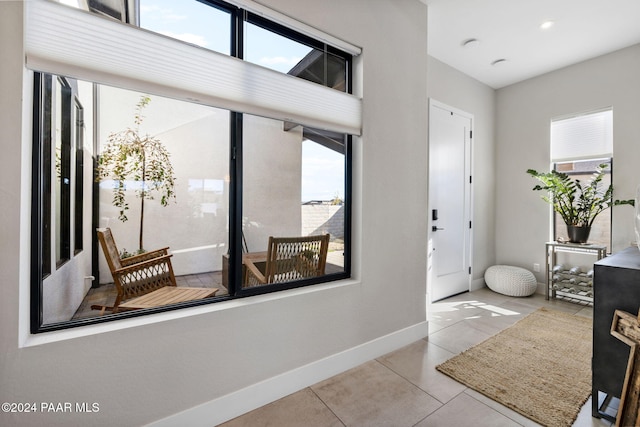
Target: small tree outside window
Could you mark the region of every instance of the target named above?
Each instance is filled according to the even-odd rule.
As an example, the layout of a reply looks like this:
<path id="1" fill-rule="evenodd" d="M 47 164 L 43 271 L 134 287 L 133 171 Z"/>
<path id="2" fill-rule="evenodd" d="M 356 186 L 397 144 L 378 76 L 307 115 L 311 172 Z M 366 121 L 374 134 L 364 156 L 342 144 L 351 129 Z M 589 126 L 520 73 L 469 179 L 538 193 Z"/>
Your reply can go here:
<path id="1" fill-rule="evenodd" d="M 106 145 L 98 161 L 97 176 L 98 180 L 110 179 L 114 181 L 113 196 L 112 204 L 120 210 L 118 218 L 124 222 L 128 220 L 126 213 L 129 207 L 126 197 L 126 181 L 133 181 L 139 183 L 135 192 L 136 196 L 140 199 L 139 242 L 138 252 L 144 252 L 143 236 L 144 210 L 145 200 L 154 200 L 158 194 L 161 205 L 166 206 L 171 198 L 175 198 L 174 186 L 176 180 L 170 158 L 170 154 L 160 140 L 147 134 L 141 135 L 140 126 L 144 118 L 142 114 L 143 110 L 152 99 L 144 94 L 136 105 L 134 120 L 134 127 L 109 134 Z"/>

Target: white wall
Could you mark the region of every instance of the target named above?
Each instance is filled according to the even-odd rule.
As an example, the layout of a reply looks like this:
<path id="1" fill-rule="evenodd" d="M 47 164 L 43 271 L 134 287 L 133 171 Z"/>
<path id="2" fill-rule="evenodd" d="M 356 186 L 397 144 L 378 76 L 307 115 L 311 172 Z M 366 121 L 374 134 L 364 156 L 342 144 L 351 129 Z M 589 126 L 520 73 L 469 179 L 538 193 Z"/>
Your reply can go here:
<path id="1" fill-rule="evenodd" d="M 640 44 L 498 90 L 497 95 L 497 120 L 496 195 L 496 256 L 499 263 L 517 265 L 531 269 L 534 262 L 544 266 L 544 244 L 549 238 L 549 206 L 540 199 L 540 193 L 532 191 L 535 181 L 525 173 L 527 169 L 545 170 L 549 168 L 549 144 L 550 122 L 552 118 L 573 113 L 612 107 L 614 122 L 614 163 L 613 182 L 616 198 L 625 199 L 634 198 L 636 185 L 640 184 L 640 169 L 638 165 L 640 154 L 637 125 L 640 114 L 640 79 L 637 74 L 640 67 Z M 635 240 L 633 228 L 633 209 L 627 206 L 613 207 L 613 252 L 623 249 Z M 540 272 L 537 276 L 539 282 L 545 280 Z"/>
<path id="2" fill-rule="evenodd" d="M 495 90 L 432 57 L 428 56 L 428 97 L 473 115 L 472 164 L 473 188 L 472 269 L 472 284 L 484 285 L 483 278 L 486 268 L 495 264 L 494 238 L 495 228 L 495 103 L 496 96 Z"/>
<path id="3" fill-rule="evenodd" d="M 326 365 L 312 365 L 319 361 L 333 358 L 351 349 L 370 349 L 366 344 L 409 329 L 426 334 L 426 140 L 427 139 L 426 57 L 416 53 L 426 52 L 427 17 L 425 5 L 414 0 L 387 1 L 328 1 L 271 0 L 263 2 L 301 20 L 364 48 L 356 66 L 358 92 L 363 96 L 363 136 L 355 141 L 354 200 L 354 279 L 308 288 L 37 336 L 29 336 L 30 117 L 31 111 L 29 73 L 23 73 L 22 2 L 0 2 L 1 63 L 0 138 L 4 155 L 0 158 L 0 402 L 98 402 L 100 411 L 92 414 L 0 414 L 0 425 L 142 425 L 206 403 L 206 416 L 198 420 L 207 426 L 289 391 L 287 383 L 267 386 L 260 395 L 248 395 L 242 390 L 298 368 L 324 366 L 314 372 L 315 380 L 359 363 L 393 348 L 386 346 L 359 353 L 360 358 L 345 357 L 344 362 L 327 370 Z M 240 392 L 237 406 L 216 399 Z M 393 341 L 399 347 L 407 342 Z"/>
<path id="4" fill-rule="evenodd" d="M 0 389 L 3 401 L 7 401 L 9 391 L 18 378 L 10 380 L 9 373 L 16 367 L 15 362 L 20 356 L 17 349 L 19 312 L 29 311 L 28 300 L 29 244 L 25 240 L 28 235 L 29 202 L 24 193 L 24 187 L 29 185 L 29 172 L 21 167 L 23 163 L 27 164 L 31 151 L 22 144 L 23 136 L 23 128 L 29 131 L 29 123 L 24 123 L 22 100 L 23 53 L 21 39 L 23 30 L 22 19 L 23 1 L 0 2 L 0 50 L 2 57 L 0 64 L 0 85 L 2 92 L 0 99 L 0 142 L 2 153 L 0 157 L 0 258 L 0 348 L 0 375 L 3 385 Z M 27 297 L 26 301 L 19 298 L 21 292 Z M 4 418 L 0 418 L 0 423 L 7 424 Z"/>

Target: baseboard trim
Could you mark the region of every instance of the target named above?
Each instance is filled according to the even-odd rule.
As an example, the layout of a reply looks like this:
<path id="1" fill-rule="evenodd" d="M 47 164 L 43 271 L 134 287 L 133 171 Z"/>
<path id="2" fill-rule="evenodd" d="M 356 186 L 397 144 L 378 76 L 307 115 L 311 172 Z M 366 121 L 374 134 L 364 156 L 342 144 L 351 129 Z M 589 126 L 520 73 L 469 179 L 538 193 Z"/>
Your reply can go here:
<path id="1" fill-rule="evenodd" d="M 211 427 L 227 421 L 338 374 L 428 336 L 428 322 L 425 321 L 368 342 L 282 374 L 252 385 L 245 388 L 149 424 L 154 427 L 193 426 Z"/>
<path id="2" fill-rule="evenodd" d="M 484 278 L 482 278 L 473 280 L 472 281 L 470 285 L 470 291 L 473 291 L 481 289 L 484 287 L 486 287 L 484 280 Z"/>

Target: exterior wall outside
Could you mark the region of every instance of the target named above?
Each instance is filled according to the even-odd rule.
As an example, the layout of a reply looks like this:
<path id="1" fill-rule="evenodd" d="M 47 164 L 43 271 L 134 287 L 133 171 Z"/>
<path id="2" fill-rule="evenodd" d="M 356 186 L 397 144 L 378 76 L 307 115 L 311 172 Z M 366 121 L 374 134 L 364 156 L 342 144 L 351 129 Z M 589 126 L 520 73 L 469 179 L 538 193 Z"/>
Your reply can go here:
<path id="1" fill-rule="evenodd" d="M 496 115 L 495 108 L 496 95 L 495 90 L 445 64 L 429 55 L 428 60 L 428 97 L 474 115 L 472 147 L 472 173 L 473 177 L 472 212 L 472 286 L 478 282 L 484 287 L 483 278 L 486 268 L 496 263 L 494 236 L 495 230 L 495 153 L 496 149 L 495 132 Z"/>
<path id="2" fill-rule="evenodd" d="M 249 251 L 264 251 L 268 246 L 269 236 L 300 236 L 301 222 L 300 206 L 301 202 L 302 148 L 302 127 L 298 126 L 291 130 L 283 132 L 282 122 L 245 114 L 243 121 L 244 126 L 243 137 L 244 160 L 243 165 L 243 228 Z"/>
<path id="3" fill-rule="evenodd" d="M 636 186 L 640 183 L 640 171 L 637 166 L 640 152 L 637 135 L 637 119 L 640 115 L 640 82 L 637 71 L 640 67 L 640 44 L 501 89 L 497 94 L 496 200 L 496 258 L 498 263 L 519 265 L 531 268 L 534 262 L 544 266 L 544 244 L 550 237 L 550 209 L 532 189 L 536 182 L 526 173 L 526 169 L 547 170 L 550 164 L 549 141 L 551 119 L 574 113 L 591 111 L 607 107 L 613 107 L 614 149 L 613 184 L 616 198 L 625 199 L 634 198 Z M 633 225 L 633 209 L 628 206 L 613 207 L 612 252 L 621 251 L 635 240 Z M 544 280 L 543 273 L 536 273 L 539 283 Z"/>
<path id="4" fill-rule="evenodd" d="M 344 205 L 314 204 L 312 205 L 302 205 L 301 209 L 302 219 L 302 235 L 324 234 L 329 233 L 332 239 L 344 239 Z"/>
<path id="5" fill-rule="evenodd" d="M 33 336 L 29 335 L 29 291 L 31 131 L 31 73 L 24 68 L 22 29 L 24 1 L 0 2 L 1 99 L 0 134 L 3 152 L 0 162 L 1 219 L 0 276 L 0 400 L 4 402 L 97 402 L 100 409 L 97 413 L 16 414 L 0 413 L 0 425 L 143 425 L 213 401 L 210 414 L 240 414 L 251 399 L 243 399 L 244 406 L 229 407 L 215 402 L 223 397 L 417 325 L 426 326 L 426 240 L 415 236 L 426 236 L 426 189 L 415 187 L 416 182 L 426 182 L 427 97 L 426 92 L 427 59 L 414 52 L 426 52 L 427 17 L 425 5 L 414 0 L 399 0 L 394 2 L 269 0 L 261 3 L 364 48 L 355 65 L 356 93 L 363 96 L 363 135 L 354 142 L 354 229 L 353 279 L 189 309 Z M 336 368 L 315 374 L 317 379 L 334 374 Z M 269 389 L 266 396 L 278 396 L 279 390 Z M 368 354 L 371 359 L 382 354 L 379 349 Z M 222 421 L 207 417 L 207 425 Z M 348 369 L 350 361 L 340 366 Z"/>
<path id="6" fill-rule="evenodd" d="M 91 173 L 85 173 L 83 185 L 84 200 L 89 202 L 84 204 L 83 225 L 83 249 L 81 253 L 77 254 L 52 274 L 43 280 L 42 290 L 43 296 L 43 315 L 44 323 L 52 323 L 70 320 L 83 300 L 92 283 L 90 278 L 92 273 L 91 258 L 92 232 L 91 209 L 91 202 L 93 181 Z M 91 165 L 93 152 L 93 106 L 90 98 L 82 96 L 91 92 L 91 85 L 80 84 L 79 92 L 80 102 L 84 110 L 83 118 L 85 127 L 83 145 L 84 165 Z M 55 258 L 50 262 L 55 266 Z M 89 166 L 84 169 L 90 171 Z"/>

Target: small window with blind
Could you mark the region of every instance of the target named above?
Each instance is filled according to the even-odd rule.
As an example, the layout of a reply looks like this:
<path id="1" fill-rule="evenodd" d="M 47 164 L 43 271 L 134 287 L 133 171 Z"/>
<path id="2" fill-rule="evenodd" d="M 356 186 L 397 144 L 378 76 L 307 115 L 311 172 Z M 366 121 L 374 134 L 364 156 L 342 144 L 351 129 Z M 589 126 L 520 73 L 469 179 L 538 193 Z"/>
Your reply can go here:
<path id="1" fill-rule="evenodd" d="M 552 166 L 556 171 L 565 173 L 584 183 L 588 182 L 598 166 L 606 163 L 605 176 L 602 182 L 602 188 L 606 188 L 612 183 L 613 159 L 613 111 L 608 109 L 551 120 L 551 156 Z M 611 210 L 609 209 L 598 216 L 593 223 L 589 237 L 589 243 L 604 246 L 611 248 Z M 554 223 L 553 236 L 554 240 L 568 240 L 566 227 L 561 217 L 554 213 Z"/>

